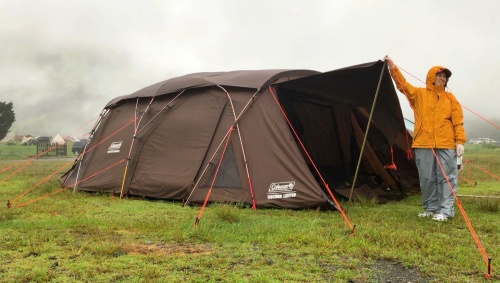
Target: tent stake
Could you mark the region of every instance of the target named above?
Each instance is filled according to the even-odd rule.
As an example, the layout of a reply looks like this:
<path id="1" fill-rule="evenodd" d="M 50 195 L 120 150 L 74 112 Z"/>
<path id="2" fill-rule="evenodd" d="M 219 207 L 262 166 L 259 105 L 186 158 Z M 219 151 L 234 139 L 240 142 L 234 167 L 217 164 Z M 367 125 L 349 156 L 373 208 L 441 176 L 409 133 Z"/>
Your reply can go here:
<path id="1" fill-rule="evenodd" d="M 351 236 L 353 236 L 355 233 L 356 224 L 354 224 L 352 229 L 350 233 L 348 234 Z"/>
<path id="2" fill-rule="evenodd" d="M 196 217 L 195 222 L 195 228 L 198 226 L 200 219 L 199 217 Z"/>
<path id="3" fill-rule="evenodd" d="M 486 278 L 489 279 L 490 279 L 491 275 L 491 260 L 493 259 L 489 258 L 488 259 L 487 273 Z"/>

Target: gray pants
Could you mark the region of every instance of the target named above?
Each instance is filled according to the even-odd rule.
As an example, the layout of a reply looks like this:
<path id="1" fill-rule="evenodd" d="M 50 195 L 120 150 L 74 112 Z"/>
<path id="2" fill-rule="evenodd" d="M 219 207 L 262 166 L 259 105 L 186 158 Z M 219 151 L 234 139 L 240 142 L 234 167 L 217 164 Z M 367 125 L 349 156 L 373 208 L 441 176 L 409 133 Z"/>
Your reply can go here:
<path id="1" fill-rule="evenodd" d="M 431 149 L 425 148 L 416 148 L 415 151 L 417 168 L 419 173 L 419 178 L 422 195 L 422 206 L 425 211 L 444 214 L 449 217 L 454 217 L 454 196 L 449 186 L 457 194 L 457 169 L 456 154 L 454 149 L 434 149 L 435 157 Z M 443 169 L 442 171 L 437 161 L 436 156 Z M 443 173 L 443 170 L 448 179 L 449 185 Z"/>

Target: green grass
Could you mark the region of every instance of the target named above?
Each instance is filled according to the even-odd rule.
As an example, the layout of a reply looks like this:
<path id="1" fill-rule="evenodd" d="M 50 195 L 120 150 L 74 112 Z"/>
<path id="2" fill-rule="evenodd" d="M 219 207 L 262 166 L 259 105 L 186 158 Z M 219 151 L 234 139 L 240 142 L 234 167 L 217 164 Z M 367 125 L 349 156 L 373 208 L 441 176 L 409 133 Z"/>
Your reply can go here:
<path id="1" fill-rule="evenodd" d="M 456 217 L 449 222 L 441 223 L 415 217 L 420 210 L 420 195 L 412 195 L 401 201 L 381 205 L 369 200 L 348 204 L 343 202 L 349 222 L 356 225 L 355 234 L 350 236 L 347 223 L 338 211 L 322 212 L 314 210 L 244 209 L 236 204 L 213 204 L 206 208 L 198 225 L 194 225 L 201 207 L 183 207 L 180 203 L 167 201 L 151 201 L 140 198 L 118 199 L 106 194 L 75 192 L 69 189 L 32 203 L 26 203 L 60 189 L 56 178 L 71 166 L 72 159 L 35 160 L 10 178 L 9 174 L 29 161 L 3 159 L 4 148 L 0 145 L 0 170 L 14 166 L 0 173 L 0 219 L 0 282 L 349 282 L 375 282 L 372 266 L 375 260 L 384 259 L 402 263 L 405 267 L 419 270 L 431 282 L 494 282 L 499 280 L 497 264 L 500 253 L 500 226 L 499 207 L 500 185 L 499 180 L 469 165 L 470 179 L 477 183 L 474 187 L 462 181 L 459 191 L 461 203 L 471 224 L 488 256 L 493 259 L 492 280 L 484 280 L 486 266 L 463 217 L 456 204 Z M 491 149 L 467 147 L 465 161 L 469 158 L 492 173 L 500 175 L 500 151 Z M 6 200 L 13 200 L 13 206 L 25 203 L 23 207 L 7 208 Z M 59 171 L 49 180 L 37 186 L 44 177 Z M 27 194 L 17 199 L 18 195 L 32 188 Z"/>
<path id="2" fill-rule="evenodd" d="M 5 143 L 0 143 L 0 160 L 1 160 L 24 159 L 29 157 L 27 156 L 35 156 L 37 152 L 37 150 L 36 146 L 24 146 L 16 144 L 17 145 L 8 145 Z"/>
<path id="3" fill-rule="evenodd" d="M 41 149 L 37 153 L 37 146 L 33 145 L 29 145 L 24 146 L 17 143 L 13 145 L 9 145 L 6 143 L 0 143 L 0 160 L 24 160 L 24 159 L 36 157 L 37 155 L 43 158 L 52 158 L 56 157 L 54 150 L 48 153 Z M 67 157 L 75 157 L 71 150 L 73 142 L 71 141 L 67 143 Z M 50 146 L 51 149 L 54 149 L 54 147 Z"/>

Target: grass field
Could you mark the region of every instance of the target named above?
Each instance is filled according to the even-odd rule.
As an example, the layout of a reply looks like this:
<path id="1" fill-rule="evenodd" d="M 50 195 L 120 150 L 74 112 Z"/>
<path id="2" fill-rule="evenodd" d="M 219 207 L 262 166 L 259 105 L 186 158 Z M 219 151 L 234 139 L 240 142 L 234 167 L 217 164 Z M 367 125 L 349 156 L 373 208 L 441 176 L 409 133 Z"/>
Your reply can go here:
<path id="1" fill-rule="evenodd" d="M 420 210 L 420 195 L 412 195 L 401 201 L 380 205 L 370 200 L 349 204 L 342 202 L 349 221 L 356 226 L 355 235 L 349 235 L 348 226 L 338 211 L 322 212 L 314 210 L 242 209 L 238 205 L 214 204 L 207 207 L 198 226 L 194 225 L 200 207 L 184 207 L 179 203 L 167 201 L 153 201 L 140 198 L 118 199 L 106 194 L 75 192 L 70 188 L 61 191 L 57 178 L 72 165 L 74 157 L 25 159 L 33 154 L 33 147 L 0 145 L 0 202 L 5 203 L 0 208 L 0 282 L 390 282 L 427 282 L 500 282 L 498 262 L 500 255 L 500 150 L 467 145 L 459 192 L 459 200 L 465 212 L 465 218 L 456 204 L 456 216 L 453 220 L 442 223 L 415 217 Z M 406 277 L 388 279 L 383 274 L 393 268 L 399 268 L 399 272 L 406 271 Z M 486 266 L 483 255 L 492 259 L 491 281 L 485 280 Z M 469 228 L 466 219 L 470 221 L 473 230 L 478 239 L 478 248 Z M 11 202 L 13 208 L 7 208 L 7 201 Z M 484 247 L 484 255 L 479 248 Z"/>

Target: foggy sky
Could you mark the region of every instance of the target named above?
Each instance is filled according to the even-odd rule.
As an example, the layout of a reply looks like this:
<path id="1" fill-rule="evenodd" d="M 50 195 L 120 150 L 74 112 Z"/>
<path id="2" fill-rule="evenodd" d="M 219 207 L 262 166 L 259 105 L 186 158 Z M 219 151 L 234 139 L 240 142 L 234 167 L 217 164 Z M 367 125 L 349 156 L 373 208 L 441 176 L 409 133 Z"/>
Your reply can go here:
<path id="1" fill-rule="evenodd" d="M 358 64 L 375 61 L 389 54 L 397 65 L 406 70 L 407 80 L 416 86 L 422 86 L 428 69 L 436 64 L 448 67 L 453 73 L 448 86 L 464 107 L 465 122 L 482 118 L 500 120 L 500 39 L 497 32 L 500 27 L 500 1 L 490 0 L 480 1 L 480 5 L 465 0 L 379 1 L 316 1 L 229 0 L 193 1 L 111 1 L 93 0 L 53 1 L 0 0 L 0 39 L 0 102 L 13 102 L 16 119 L 12 129 L 15 134 L 82 136 L 90 131 L 94 121 L 106 103 L 115 97 L 129 94 L 159 81 L 195 72 L 224 71 L 254 69 L 309 69 L 323 72 Z M 405 97 L 398 93 L 402 105 L 404 116 L 413 120 L 413 115 Z"/>

